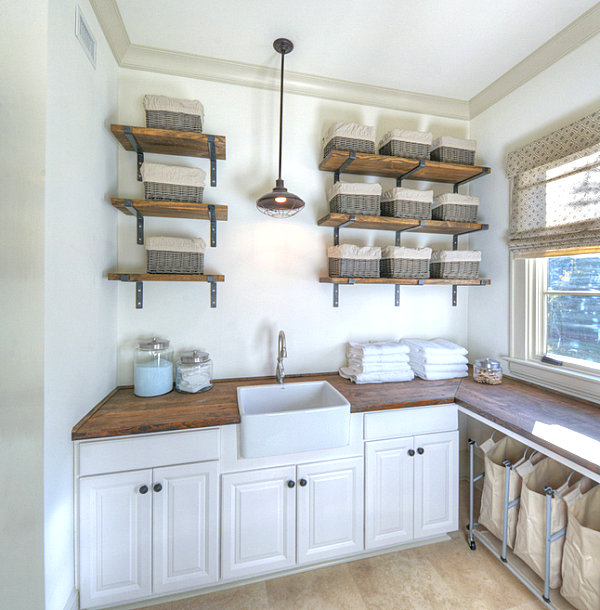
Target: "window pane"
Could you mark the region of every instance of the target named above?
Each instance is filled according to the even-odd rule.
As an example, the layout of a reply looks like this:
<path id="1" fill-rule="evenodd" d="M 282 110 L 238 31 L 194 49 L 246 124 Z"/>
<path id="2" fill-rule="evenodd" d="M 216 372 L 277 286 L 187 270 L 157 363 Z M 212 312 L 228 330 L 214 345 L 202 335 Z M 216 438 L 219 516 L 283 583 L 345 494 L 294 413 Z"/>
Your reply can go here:
<path id="1" fill-rule="evenodd" d="M 548 259 L 548 290 L 600 290 L 600 256 L 565 256 L 563 257 L 552 257 Z"/>
<path id="2" fill-rule="evenodd" d="M 547 295 L 547 354 L 562 356 L 600 363 L 600 296 Z"/>

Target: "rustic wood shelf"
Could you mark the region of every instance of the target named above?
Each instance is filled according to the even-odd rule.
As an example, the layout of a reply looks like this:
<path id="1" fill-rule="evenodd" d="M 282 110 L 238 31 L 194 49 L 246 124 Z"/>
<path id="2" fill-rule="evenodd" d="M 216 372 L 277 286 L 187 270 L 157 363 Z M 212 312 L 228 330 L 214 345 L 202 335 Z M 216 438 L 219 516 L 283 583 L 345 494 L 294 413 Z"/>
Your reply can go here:
<path id="1" fill-rule="evenodd" d="M 398 231 L 409 230 L 416 233 L 423 233 L 453 235 L 459 235 L 488 229 L 488 225 L 479 223 L 413 219 L 363 215 L 354 215 L 339 213 L 331 213 L 317 221 L 318 226 L 371 229 Z"/>
<path id="2" fill-rule="evenodd" d="M 365 278 L 359 277 L 355 278 L 321 277 L 318 279 L 322 283 L 354 285 L 352 284 L 380 284 L 403 285 L 440 285 L 463 286 L 477 286 L 490 285 L 491 280 L 487 279 L 453 279 L 431 278 L 422 279 L 408 278 Z"/>
<path id="3" fill-rule="evenodd" d="M 114 207 L 127 215 L 136 216 L 136 210 L 143 216 L 195 219 L 210 219 L 209 208 L 209 204 L 172 201 L 159 201 L 140 199 L 134 199 L 130 200 L 121 198 L 113 198 L 111 201 Z M 225 205 L 217 205 L 216 203 L 213 207 L 215 211 L 215 216 L 217 221 L 228 221 L 228 207 Z M 131 201 L 131 206 L 126 203 Z"/>
<path id="4" fill-rule="evenodd" d="M 413 159 L 392 156 L 334 150 L 320 162 L 319 169 L 323 171 L 342 172 L 352 174 L 377 176 L 390 178 L 401 179 L 406 176 L 406 179 L 419 181 L 440 182 L 458 185 L 491 173 L 489 167 L 447 163 L 437 161 Z"/>
<path id="5" fill-rule="evenodd" d="M 112 124 L 111 130 L 116 139 L 121 143 L 125 150 L 138 152 L 127 135 L 127 130 L 134 137 L 143 152 L 195 157 L 210 158 L 209 142 L 210 138 L 214 138 L 215 152 L 216 159 L 222 160 L 226 159 L 226 136 L 211 135 L 200 133 L 172 130 L 129 126 Z"/>
<path id="6" fill-rule="evenodd" d="M 115 272 L 113 273 L 108 273 L 108 280 L 128 282 L 135 282 L 136 286 L 136 308 L 139 309 L 143 308 L 143 282 L 148 281 L 167 281 L 171 282 L 175 281 L 190 282 L 209 282 L 211 285 L 211 308 L 216 308 L 216 282 L 224 282 L 225 278 L 224 275 L 192 274 L 172 274 L 150 273 L 131 273 Z"/>

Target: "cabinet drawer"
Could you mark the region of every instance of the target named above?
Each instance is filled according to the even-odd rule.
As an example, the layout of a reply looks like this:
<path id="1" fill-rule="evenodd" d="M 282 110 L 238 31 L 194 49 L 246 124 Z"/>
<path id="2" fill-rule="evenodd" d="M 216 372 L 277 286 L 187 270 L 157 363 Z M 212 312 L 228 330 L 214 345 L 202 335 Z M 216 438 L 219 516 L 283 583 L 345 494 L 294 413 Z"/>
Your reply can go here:
<path id="1" fill-rule="evenodd" d="M 177 464 L 219 459 L 220 449 L 220 428 L 163 433 L 140 436 L 132 436 L 107 440 L 83 441 L 78 444 L 76 456 L 79 462 L 79 475 L 81 476 Z"/>
<path id="2" fill-rule="evenodd" d="M 365 440 L 369 440 L 425 434 L 436 432 L 456 430 L 458 426 L 457 406 L 453 404 L 428 406 L 390 410 L 365 414 Z"/>

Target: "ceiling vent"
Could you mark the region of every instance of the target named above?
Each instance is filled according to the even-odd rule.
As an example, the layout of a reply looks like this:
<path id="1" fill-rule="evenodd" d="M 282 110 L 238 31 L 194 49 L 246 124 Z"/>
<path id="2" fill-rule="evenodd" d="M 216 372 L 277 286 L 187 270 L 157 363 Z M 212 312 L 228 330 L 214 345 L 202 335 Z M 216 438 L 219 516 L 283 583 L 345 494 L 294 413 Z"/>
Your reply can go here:
<path id="1" fill-rule="evenodd" d="M 87 23 L 79 6 L 76 6 L 76 22 L 75 33 L 84 51 L 94 68 L 96 67 L 96 56 L 97 44 L 96 39 L 93 35 Z"/>

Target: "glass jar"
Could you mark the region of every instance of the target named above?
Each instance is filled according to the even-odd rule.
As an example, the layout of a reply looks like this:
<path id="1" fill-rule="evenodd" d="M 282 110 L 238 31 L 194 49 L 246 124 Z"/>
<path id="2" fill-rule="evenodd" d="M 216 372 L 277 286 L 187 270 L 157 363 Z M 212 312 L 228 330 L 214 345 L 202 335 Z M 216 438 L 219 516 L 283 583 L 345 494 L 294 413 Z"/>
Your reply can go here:
<path id="1" fill-rule="evenodd" d="M 196 393 L 206 391 L 212 388 L 211 380 L 212 378 L 212 362 L 208 353 L 197 350 L 181 354 L 176 366 L 175 383 L 176 390 L 183 393 Z"/>
<path id="2" fill-rule="evenodd" d="M 476 361 L 473 368 L 473 379 L 477 382 L 487 384 L 498 384 L 502 383 L 502 377 L 503 375 L 500 362 L 489 358 Z"/>
<path id="3" fill-rule="evenodd" d="M 170 392 L 173 387 L 173 353 L 169 346 L 169 340 L 153 337 L 152 339 L 140 341 L 135 353 L 134 364 L 134 395 L 142 397 L 148 397 L 161 395 Z"/>

